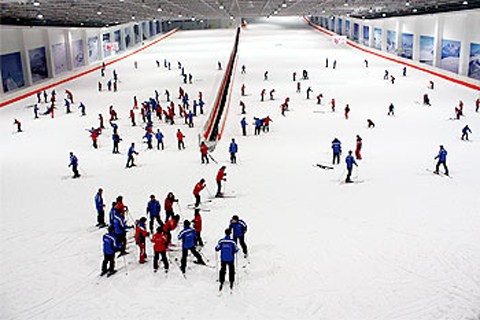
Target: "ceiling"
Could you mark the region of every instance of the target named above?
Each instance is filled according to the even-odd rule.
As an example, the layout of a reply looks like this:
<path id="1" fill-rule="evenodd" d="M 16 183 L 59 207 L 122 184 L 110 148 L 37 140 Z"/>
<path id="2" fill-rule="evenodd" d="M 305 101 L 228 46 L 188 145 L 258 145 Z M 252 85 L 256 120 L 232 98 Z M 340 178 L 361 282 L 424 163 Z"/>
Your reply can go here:
<path id="1" fill-rule="evenodd" d="M 157 19 L 177 20 L 188 19 L 246 18 L 277 15 L 283 16 L 346 14 L 356 17 L 364 17 L 368 19 L 380 17 L 441 12 L 476 8 L 480 8 L 480 0 L 332 0 L 183 0 L 99 0 L 95 1 L 87 0 L 0 0 L 0 24 L 35 25 L 90 26 L 104 26 L 144 20 Z"/>

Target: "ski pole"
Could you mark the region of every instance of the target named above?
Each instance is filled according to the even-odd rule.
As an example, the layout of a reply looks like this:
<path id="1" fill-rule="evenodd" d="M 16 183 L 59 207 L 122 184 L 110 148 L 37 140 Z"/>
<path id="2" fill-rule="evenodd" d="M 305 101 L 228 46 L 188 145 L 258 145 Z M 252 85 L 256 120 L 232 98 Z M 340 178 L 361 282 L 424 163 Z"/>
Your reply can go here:
<path id="1" fill-rule="evenodd" d="M 207 192 L 208 192 L 210 197 L 213 197 L 212 194 L 209 189 L 208 186 L 205 185 Z"/>
<path id="2" fill-rule="evenodd" d="M 126 274 L 128 277 L 128 269 L 126 260 L 125 255 L 122 255 L 124 263 L 124 265 L 126 270 Z"/>
<path id="3" fill-rule="evenodd" d="M 180 205 L 179 204 L 178 200 L 176 203 L 179 209 L 181 217 L 182 216 L 183 216 L 182 210 Z"/>

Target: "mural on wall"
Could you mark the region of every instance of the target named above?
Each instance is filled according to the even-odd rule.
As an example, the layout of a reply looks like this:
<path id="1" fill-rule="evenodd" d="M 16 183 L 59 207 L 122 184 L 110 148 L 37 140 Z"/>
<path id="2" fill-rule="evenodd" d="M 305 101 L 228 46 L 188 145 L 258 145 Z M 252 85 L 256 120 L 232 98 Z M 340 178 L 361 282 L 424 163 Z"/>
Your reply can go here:
<path id="1" fill-rule="evenodd" d="M 30 68 L 32 76 L 32 82 L 34 83 L 41 80 L 48 78 L 48 73 L 46 55 L 46 51 L 45 47 L 38 48 L 32 49 L 28 51 L 30 63 Z"/>
<path id="2" fill-rule="evenodd" d="M 370 30 L 369 26 L 363 26 L 363 45 L 368 46 L 369 46 L 369 41 L 370 37 L 369 30 Z"/>
<path id="3" fill-rule="evenodd" d="M 330 28 L 328 28 L 332 31 L 336 30 L 335 29 L 335 25 L 336 21 L 335 17 L 332 17 L 331 20 L 330 24 Z"/>
<path id="4" fill-rule="evenodd" d="M 380 28 L 374 28 L 373 35 L 373 46 L 376 50 L 377 49 L 381 50 L 382 42 L 382 29 Z"/>
<path id="5" fill-rule="evenodd" d="M 480 43 L 471 43 L 470 46 L 470 54 L 469 65 L 468 76 L 472 78 L 480 80 Z"/>
<path id="6" fill-rule="evenodd" d="M 434 45 L 434 37 L 421 35 L 420 38 L 420 55 L 419 60 L 422 64 L 423 63 L 430 65 L 433 65 Z"/>
<path id="7" fill-rule="evenodd" d="M 131 37 L 131 28 L 125 28 L 124 30 L 125 40 L 125 44 L 126 48 L 129 48 L 131 43 L 132 38 Z"/>
<path id="8" fill-rule="evenodd" d="M 403 33 L 402 34 L 402 51 L 401 56 L 408 59 L 412 59 L 413 57 L 413 34 Z"/>
<path id="9" fill-rule="evenodd" d="M 102 35 L 102 41 L 103 39 L 102 47 L 104 55 L 104 57 L 109 57 L 111 55 L 111 51 L 107 50 L 106 48 L 106 44 L 109 43 L 110 43 L 110 33 L 106 33 Z"/>
<path id="10" fill-rule="evenodd" d="M 359 24 L 355 23 L 354 22 L 353 33 L 353 39 L 356 41 L 358 41 L 359 37 Z"/>
<path id="11" fill-rule="evenodd" d="M 52 45 L 52 52 L 54 64 L 54 69 L 55 75 L 57 75 L 68 70 L 67 61 L 67 56 L 66 47 L 65 43 L 57 43 L 59 44 Z"/>
<path id="12" fill-rule="evenodd" d="M 20 52 L 13 53 L 0 55 L 0 65 L 2 77 L 2 84 L 4 92 L 8 92 L 25 86 L 24 77 Z"/>
<path id="13" fill-rule="evenodd" d="M 90 63 L 99 60 L 99 41 L 97 36 L 93 37 L 88 38 L 88 59 Z"/>
<path id="14" fill-rule="evenodd" d="M 118 43 L 118 47 L 119 51 L 122 51 L 123 49 L 121 38 L 121 35 L 120 30 L 118 30 L 114 32 L 114 42 L 117 42 Z"/>
<path id="15" fill-rule="evenodd" d="M 441 65 L 442 69 L 456 73 L 458 73 L 459 64 L 460 50 L 460 45 L 461 45 L 460 41 L 442 39 Z"/>
<path id="16" fill-rule="evenodd" d="M 345 25 L 345 32 L 348 38 L 351 38 L 350 29 L 350 21 L 348 20 L 346 20 Z"/>
<path id="17" fill-rule="evenodd" d="M 386 46 L 387 52 L 395 54 L 396 52 L 396 32 L 394 31 L 387 30 L 387 44 Z"/>
<path id="18" fill-rule="evenodd" d="M 140 29 L 138 24 L 137 24 L 135 25 L 134 26 L 134 35 L 135 43 L 139 43 L 141 41 L 140 36 Z"/>
<path id="19" fill-rule="evenodd" d="M 161 29 L 160 25 L 161 27 L 160 21 L 156 21 L 156 32 L 157 34 L 161 33 Z"/>
<path id="20" fill-rule="evenodd" d="M 84 53 L 83 41 L 81 39 L 74 41 L 72 43 L 73 66 L 75 68 L 80 67 L 84 65 L 85 64 Z"/>
<path id="21" fill-rule="evenodd" d="M 142 22 L 142 39 L 145 40 L 147 39 L 147 26 L 146 22 Z"/>
<path id="22" fill-rule="evenodd" d="M 343 21 L 340 17 L 338 20 L 338 32 L 336 32 L 340 35 L 344 34 L 343 33 L 342 26 Z"/>
<path id="23" fill-rule="evenodd" d="M 155 34 L 153 25 L 153 21 L 149 21 L 149 26 L 150 36 L 156 35 Z"/>

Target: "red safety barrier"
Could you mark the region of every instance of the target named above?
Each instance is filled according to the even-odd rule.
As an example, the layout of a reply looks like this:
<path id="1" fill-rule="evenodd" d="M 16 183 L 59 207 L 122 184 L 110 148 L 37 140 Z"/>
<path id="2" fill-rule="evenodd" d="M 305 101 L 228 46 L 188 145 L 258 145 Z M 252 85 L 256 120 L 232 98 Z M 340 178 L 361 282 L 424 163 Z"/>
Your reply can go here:
<path id="1" fill-rule="evenodd" d="M 23 94 L 19 96 L 5 101 L 0 103 L 0 108 L 15 102 L 19 101 L 35 94 L 70 81 L 78 78 L 93 72 L 102 68 L 102 65 L 97 66 L 59 81 L 45 86 L 40 88 Z M 163 35 L 158 39 L 147 45 L 133 51 L 121 57 L 117 58 L 105 63 L 105 67 L 127 58 L 144 50 L 169 37 L 178 31 L 178 29 L 175 29 Z"/>
<path id="2" fill-rule="evenodd" d="M 475 90 L 480 90 L 480 86 L 466 81 L 454 78 L 444 74 L 415 65 L 392 57 L 386 56 L 377 52 L 363 47 L 355 43 L 350 40 L 347 40 L 347 45 L 362 51 L 385 59 L 390 61 L 404 65 L 430 74 L 441 78 L 454 83 L 462 85 Z M 330 36 L 336 35 L 335 34 L 327 30 L 312 23 L 308 18 L 304 16 L 305 21 L 311 26 L 315 29 Z"/>

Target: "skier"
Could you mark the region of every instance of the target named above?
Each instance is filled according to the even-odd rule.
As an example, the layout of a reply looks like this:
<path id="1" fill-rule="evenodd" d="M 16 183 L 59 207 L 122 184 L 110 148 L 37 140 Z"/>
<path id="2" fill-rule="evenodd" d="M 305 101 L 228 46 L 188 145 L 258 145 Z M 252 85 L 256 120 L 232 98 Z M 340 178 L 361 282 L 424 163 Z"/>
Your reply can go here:
<path id="1" fill-rule="evenodd" d="M 389 110 L 387 115 L 391 116 L 390 115 L 394 116 L 394 106 L 392 102 L 389 106 Z"/>
<path id="2" fill-rule="evenodd" d="M 41 103 L 41 91 L 40 91 L 36 93 L 37 99 L 37 103 Z"/>
<path id="3" fill-rule="evenodd" d="M 148 149 L 152 149 L 153 148 L 152 144 L 152 140 L 153 136 L 151 132 L 147 131 L 143 137 L 143 138 L 147 140 L 146 141 Z"/>
<path id="4" fill-rule="evenodd" d="M 262 123 L 262 119 L 254 117 L 255 123 L 254 135 L 259 135 L 261 132 Z"/>
<path id="5" fill-rule="evenodd" d="M 192 84 L 193 78 L 192 74 L 189 73 L 188 77 L 189 83 L 190 84 Z"/>
<path id="6" fill-rule="evenodd" d="M 328 56 L 325 61 L 325 68 L 328 68 L 329 61 L 328 58 Z"/>
<path id="7" fill-rule="evenodd" d="M 34 119 L 38 119 L 39 118 L 38 114 L 39 108 L 37 104 L 35 104 L 33 108 L 34 114 Z"/>
<path id="8" fill-rule="evenodd" d="M 168 272 L 169 267 L 169 263 L 168 261 L 166 252 L 168 244 L 168 237 L 164 232 L 161 227 L 158 227 L 155 234 L 152 236 L 151 241 L 154 245 L 153 247 L 154 251 L 154 259 L 153 264 L 154 272 L 157 272 L 159 266 L 158 261 L 160 257 L 164 266 L 165 272 Z"/>
<path id="9" fill-rule="evenodd" d="M 466 141 L 470 140 L 468 138 L 468 133 L 472 133 L 472 132 L 468 125 L 466 125 L 462 130 L 462 134 L 461 139 L 464 140 L 468 140 Z"/>
<path id="10" fill-rule="evenodd" d="M 374 122 L 370 119 L 367 119 L 367 122 L 368 128 L 374 128 L 375 126 Z"/>
<path id="11" fill-rule="evenodd" d="M 115 154 L 119 154 L 119 144 L 122 140 L 117 132 L 116 132 L 112 134 L 113 145 L 113 149 L 112 153 Z"/>
<path id="12" fill-rule="evenodd" d="M 133 109 L 138 109 L 138 101 L 136 96 L 134 96 L 133 99 L 134 104 Z"/>
<path id="13" fill-rule="evenodd" d="M 351 177 L 353 166 L 354 165 L 358 167 L 357 162 L 356 164 L 354 157 L 352 156 L 352 152 L 351 149 L 348 153 L 348 155 L 345 160 L 346 161 L 347 169 L 347 176 L 345 182 L 348 183 L 352 183 Z"/>
<path id="14" fill-rule="evenodd" d="M 64 99 L 66 109 L 66 113 L 68 114 L 71 113 L 70 105 L 70 101 L 68 99 Z"/>
<path id="15" fill-rule="evenodd" d="M 98 117 L 99 121 L 99 128 L 104 129 L 105 129 L 104 125 L 104 121 L 103 116 L 102 114 L 99 114 L 99 119 Z"/>
<path id="16" fill-rule="evenodd" d="M 176 202 L 178 203 L 178 198 L 177 200 L 172 192 L 169 192 L 164 202 L 164 207 L 166 215 L 165 221 L 167 221 L 171 218 L 173 218 L 174 214 L 173 207 L 173 203 Z"/>
<path id="17" fill-rule="evenodd" d="M 356 143 L 355 156 L 357 160 L 362 160 L 361 153 L 361 149 L 363 144 L 362 139 L 358 134 L 356 137 Z"/>
<path id="18" fill-rule="evenodd" d="M 134 61 L 134 68 L 137 69 L 138 69 L 138 62 L 136 61 Z"/>
<path id="19" fill-rule="evenodd" d="M 195 232 L 195 245 L 198 246 L 203 247 L 204 245 L 203 241 L 201 237 L 202 225 L 202 218 L 200 214 L 200 209 L 195 209 L 194 214 L 194 218 L 192 221 Z"/>
<path id="20" fill-rule="evenodd" d="M 480 104 L 480 98 L 477 98 L 475 102 L 475 111 L 478 112 L 479 112 Z"/>
<path id="21" fill-rule="evenodd" d="M 308 89 L 306 91 L 306 97 L 308 101 L 310 98 L 310 93 L 314 91 L 310 88 L 312 87 L 308 87 Z"/>
<path id="22" fill-rule="evenodd" d="M 109 120 L 110 122 L 116 120 L 118 120 L 118 117 L 116 112 L 113 107 L 113 106 L 112 104 L 109 108 L 110 120 Z"/>
<path id="23" fill-rule="evenodd" d="M 200 114 L 203 114 L 204 112 L 203 108 L 205 104 L 203 100 L 201 99 L 200 98 L 198 104 L 200 108 Z"/>
<path id="24" fill-rule="evenodd" d="M 226 171 L 226 166 L 222 166 L 219 170 L 216 177 L 217 188 L 217 192 L 215 196 L 216 197 L 222 197 L 223 195 L 221 192 L 221 185 L 222 181 L 226 181 L 225 175 L 226 177 L 225 169 Z"/>
<path id="25" fill-rule="evenodd" d="M 299 82 L 297 82 L 297 87 L 296 92 L 299 93 L 301 92 L 301 83 Z"/>
<path id="26" fill-rule="evenodd" d="M 180 150 L 185 149 L 184 141 L 183 140 L 185 137 L 182 132 L 181 132 L 179 128 L 177 131 L 176 137 L 177 136 L 178 145 L 178 149 Z"/>
<path id="27" fill-rule="evenodd" d="M 99 187 L 97 194 L 96 194 L 94 199 L 97 212 L 97 222 L 96 227 L 102 228 L 106 226 L 104 219 L 105 212 L 104 211 L 105 206 L 104 204 L 102 194 L 103 196 L 103 189 Z"/>
<path id="28" fill-rule="evenodd" d="M 155 136 L 157 140 L 157 150 L 160 150 L 160 144 L 162 148 L 162 150 L 164 150 L 163 135 L 160 131 L 160 129 L 157 129 L 157 134 L 156 132 Z"/>
<path id="29" fill-rule="evenodd" d="M 407 68 L 405 67 L 403 67 L 402 75 L 405 76 L 407 75 Z"/>
<path id="30" fill-rule="evenodd" d="M 274 95 L 275 89 L 271 89 L 273 90 L 270 90 L 269 94 L 270 98 L 270 100 L 274 100 L 273 93 Z"/>
<path id="31" fill-rule="evenodd" d="M 135 114 L 133 109 L 131 109 L 130 112 L 129 117 L 131 120 L 132 126 L 136 126 L 135 118 Z"/>
<path id="32" fill-rule="evenodd" d="M 266 93 L 266 90 L 264 89 L 262 89 L 261 94 L 261 101 L 263 102 L 264 101 L 264 97 Z"/>
<path id="33" fill-rule="evenodd" d="M 268 80 L 268 71 L 265 71 L 264 75 L 264 79 L 265 81 Z"/>
<path id="34" fill-rule="evenodd" d="M 190 109 L 187 115 L 186 113 L 186 116 L 188 120 L 188 124 L 189 128 L 193 128 L 194 127 L 193 118 L 193 114 L 191 110 Z"/>
<path id="35" fill-rule="evenodd" d="M 238 251 L 238 248 L 235 242 L 230 237 L 231 233 L 231 229 L 225 229 L 225 237 L 219 240 L 215 249 L 218 253 L 219 250 L 221 253 L 220 257 L 221 263 L 219 278 L 220 285 L 219 290 L 220 292 L 222 290 L 225 279 L 227 265 L 229 270 L 229 275 L 230 289 L 232 289 L 234 284 L 235 276 L 235 267 L 234 263 L 235 255 Z"/>
<path id="36" fill-rule="evenodd" d="M 118 88 L 117 81 L 114 81 L 113 84 L 113 91 L 116 92 L 117 92 Z"/>
<path id="37" fill-rule="evenodd" d="M 108 91 L 111 91 L 112 87 L 112 82 L 113 81 L 109 80 L 108 79 L 107 86 Z"/>
<path id="38" fill-rule="evenodd" d="M 115 212 L 113 222 L 115 236 L 121 246 L 120 251 L 119 257 L 128 254 L 126 250 L 127 239 L 126 238 L 127 229 L 131 228 L 131 226 L 127 226 L 125 222 L 124 216 L 119 212 Z"/>
<path id="39" fill-rule="evenodd" d="M 280 109 L 281 107 L 281 112 L 282 116 L 285 116 L 285 113 L 287 109 L 287 106 L 284 102 L 282 105 L 281 103 Z"/>
<path id="40" fill-rule="evenodd" d="M 236 215 L 234 215 L 230 221 L 229 230 L 233 230 L 233 240 L 236 245 L 238 241 L 239 241 L 245 258 L 249 257 L 248 256 L 247 246 L 245 242 L 245 234 L 247 231 L 247 224 Z"/>
<path id="41" fill-rule="evenodd" d="M 429 87 L 428 88 L 432 90 L 434 89 L 434 82 L 430 80 L 429 83 Z"/>
<path id="42" fill-rule="evenodd" d="M 73 178 L 77 178 L 81 176 L 80 175 L 78 171 L 78 161 L 77 157 L 72 153 L 74 152 L 70 152 L 70 161 L 69 168 L 71 165 L 72 169 L 73 173 L 74 173 Z"/>
<path id="43" fill-rule="evenodd" d="M 99 92 L 102 91 L 102 85 L 101 81 L 98 81 L 97 88 L 98 86 L 98 90 Z"/>
<path id="44" fill-rule="evenodd" d="M 193 190 L 193 192 L 195 199 L 195 207 L 199 207 L 199 206 L 201 202 L 200 192 L 206 187 L 205 181 L 206 180 L 202 178 L 195 186 Z"/>
<path id="45" fill-rule="evenodd" d="M 247 122 L 245 117 L 243 117 L 240 123 L 241 125 L 242 131 L 242 135 L 245 136 L 246 136 L 246 130 Z"/>
<path id="46" fill-rule="evenodd" d="M 443 145 L 440 145 L 440 149 L 438 155 L 433 159 L 438 159 L 438 161 L 436 165 L 436 169 L 434 172 L 435 174 L 439 174 L 439 168 L 442 163 L 443 166 L 445 171 L 445 175 L 448 176 L 449 176 L 449 172 L 446 163 L 447 152 L 444 148 Z"/>
<path id="47" fill-rule="evenodd" d="M 364 60 L 365 68 L 368 68 L 368 60 L 366 59 Z"/>
<path id="48" fill-rule="evenodd" d="M 136 223 L 135 238 L 136 243 L 139 247 L 139 263 L 142 264 L 146 263 L 147 254 L 146 253 L 145 247 L 146 243 L 146 239 L 149 235 L 145 227 L 146 219 L 145 217 L 141 217 Z"/>
<path id="49" fill-rule="evenodd" d="M 119 250 L 120 248 L 114 233 L 114 227 L 110 226 L 108 229 L 108 233 L 105 234 L 102 239 L 103 243 L 103 248 L 104 258 L 102 264 L 101 276 L 105 275 L 108 271 L 108 277 L 116 273 L 115 266 L 115 252 Z"/>
<path id="50" fill-rule="evenodd" d="M 244 65 L 242 65 L 241 70 L 241 74 L 245 74 L 246 72 L 246 66 Z"/>
<path id="51" fill-rule="evenodd" d="M 348 115 L 350 111 L 350 109 L 349 104 L 347 104 L 344 110 L 344 113 L 345 119 L 349 120 L 348 119 Z"/>
<path id="52" fill-rule="evenodd" d="M 196 242 L 195 234 L 195 230 L 190 227 L 190 221 L 186 220 L 183 222 L 184 228 L 179 234 L 177 239 L 182 240 L 182 253 L 181 264 L 180 269 L 184 275 L 186 271 L 188 251 L 190 251 L 195 257 L 197 259 L 195 263 L 203 265 L 207 265 L 203 260 L 202 256 L 198 253 L 195 247 L 195 240 Z"/>
<path id="53" fill-rule="evenodd" d="M 428 94 L 424 94 L 423 99 L 423 104 L 426 105 L 431 106 L 429 96 L 428 98 Z"/>
<path id="54" fill-rule="evenodd" d="M 385 70 L 384 76 L 384 80 L 388 80 L 389 74 L 388 70 Z"/>
<path id="55" fill-rule="evenodd" d="M 134 158 L 133 154 L 138 155 L 138 152 L 135 151 L 135 145 L 136 144 L 132 143 L 129 149 L 127 155 L 128 157 L 127 161 L 126 168 L 131 168 L 132 166 L 136 166 L 134 163 Z"/>
<path id="56" fill-rule="evenodd" d="M 394 84 L 395 80 L 395 78 L 392 74 L 390 77 L 391 84 Z"/>
<path id="57" fill-rule="evenodd" d="M 81 110 L 81 114 L 82 116 L 86 116 L 86 107 L 81 101 L 80 104 L 78 108 Z M 52 119 L 53 117 L 53 107 L 52 109 Z"/>
<path id="58" fill-rule="evenodd" d="M 274 121 L 268 116 L 266 118 L 262 119 L 263 129 L 264 132 L 269 132 L 269 123 Z"/>
<path id="59" fill-rule="evenodd" d="M 296 77 L 297 73 L 295 72 L 293 72 L 292 77 L 293 78 L 293 82 L 297 81 L 296 80 Z"/>
<path id="60" fill-rule="evenodd" d="M 245 107 L 246 109 L 245 103 L 243 101 L 239 101 L 241 102 L 239 103 L 241 108 L 241 114 L 246 114 Z"/>
<path id="61" fill-rule="evenodd" d="M 234 138 L 233 137 L 229 147 L 230 156 L 230 160 L 232 164 L 236 164 L 236 154 L 238 151 L 238 145 L 236 143 Z"/>
<path id="62" fill-rule="evenodd" d="M 165 93 L 165 94 L 167 102 L 170 102 L 170 93 L 166 88 Z"/>
<path id="63" fill-rule="evenodd" d="M 18 126 L 17 127 L 17 131 L 18 133 L 22 132 L 21 126 L 21 122 L 19 120 L 15 119 L 14 120 L 14 125 Z"/>
<path id="64" fill-rule="evenodd" d="M 246 88 L 244 84 L 242 84 L 241 89 L 241 96 L 245 96 L 246 94 L 245 95 L 245 90 Z"/>
<path id="65" fill-rule="evenodd" d="M 99 131 L 96 129 L 92 128 L 89 132 L 91 133 L 90 136 L 92 140 L 93 146 L 96 150 L 98 148 L 97 139 L 98 141 Z"/>
<path id="66" fill-rule="evenodd" d="M 321 93 L 316 97 L 317 99 L 317 104 L 321 104 L 321 99 L 323 98 L 323 94 Z"/>
<path id="67" fill-rule="evenodd" d="M 341 141 L 336 138 L 335 137 L 333 141 L 332 141 L 333 159 L 332 163 L 335 165 L 340 163 L 341 147 Z"/>
<path id="68" fill-rule="evenodd" d="M 303 77 L 302 79 L 304 80 L 308 80 L 309 78 L 308 79 L 308 74 L 307 70 L 304 69 L 302 73 Z"/>
<path id="69" fill-rule="evenodd" d="M 220 61 L 217 62 L 218 70 L 222 70 L 222 66 Z"/>
<path id="70" fill-rule="evenodd" d="M 155 220 L 156 220 L 159 226 L 163 226 L 163 222 L 161 221 L 160 216 L 161 206 L 158 200 L 157 201 L 154 194 L 150 195 L 150 201 L 147 203 L 146 214 L 149 215 L 149 228 L 151 233 L 153 234 Z"/>
<path id="71" fill-rule="evenodd" d="M 200 146 L 201 158 L 201 162 L 203 165 L 206 161 L 206 164 L 209 164 L 208 153 L 208 148 L 204 142 L 202 142 Z"/>
<path id="72" fill-rule="evenodd" d="M 46 90 L 43 91 L 44 103 L 47 103 L 48 95 L 46 91 Z"/>
<path id="73" fill-rule="evenodd" d="M 333 97 L 331 100 L 331 106 L 332 112 L 335 112 L 335 100 Z"/>
<path id="74" fill-rule="evenodd" d="M 167 236 L 168 242 L 169 245 L 171 242 L 171 232 L 177 228 L 180 217 L 178 214 L 176 215 L 175 215 L 170 219 L 163 225 L 162 229 Z"/>

